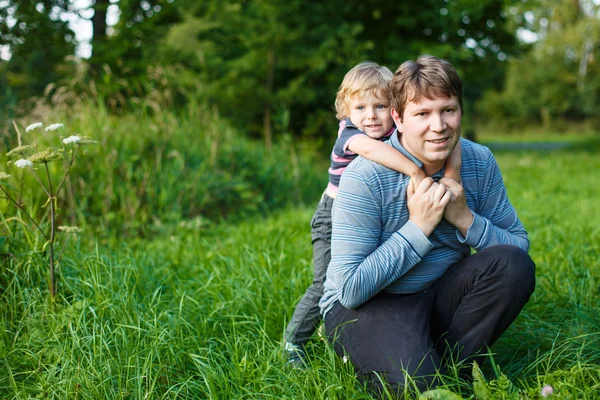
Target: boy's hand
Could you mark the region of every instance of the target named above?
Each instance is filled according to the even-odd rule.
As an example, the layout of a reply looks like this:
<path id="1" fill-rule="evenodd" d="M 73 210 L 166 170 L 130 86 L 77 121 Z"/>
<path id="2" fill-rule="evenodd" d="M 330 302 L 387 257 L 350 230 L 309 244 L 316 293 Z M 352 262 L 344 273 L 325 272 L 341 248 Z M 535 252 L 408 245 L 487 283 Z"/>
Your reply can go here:
<path id="1" fill-rule="evenodd" d="M 410 199 L 416 190 L 420 185 L 422 181 L 426 178 L 426 174 L 425 173 L 422 169 L 418 168 L 411 174 L 410 175 L 409 189 L 410 188 L 412 187 L 412 191 L 407 192 L 407 195 L 409 195 L 408 199 Z"/>
<path id="2" fill-rule="evenodd" d="M 410 185 L 407 190 L 407 204 L 410 214 L 409 219 L 418 226 L 425 235 L 428 237 L 439 223 L 444 213 L 445 208 L 450 201 L 451 195 L 450 191 L 442 184 L 435 183 L 432 178 L 428 177 L 422 180 L 415 191 L 414 186 Z"/>
<path id="3" fill-rule="evenodd" d="M 462 185 L 450 178 L 445 177 L 440 180 L 440 183 L 446 186 L 451 194 L 451 200 L 445 208 L 444 213 L 444 218 L 451 224 L 458 228 L 462 235 L 466 237 L 467 232 L 473 221 L 474 217 L 466 202 L 466 197 Z"/>
<path id="4" fill-rule="evenodd" d="M 444 177 L 454 179 L 456 182 L 461 183 L 461 177 L 460 172 L 462 163 L 461 146 L 460 139 L 456 146 L 450 155 L 445 164 L 445 168 Z"/>

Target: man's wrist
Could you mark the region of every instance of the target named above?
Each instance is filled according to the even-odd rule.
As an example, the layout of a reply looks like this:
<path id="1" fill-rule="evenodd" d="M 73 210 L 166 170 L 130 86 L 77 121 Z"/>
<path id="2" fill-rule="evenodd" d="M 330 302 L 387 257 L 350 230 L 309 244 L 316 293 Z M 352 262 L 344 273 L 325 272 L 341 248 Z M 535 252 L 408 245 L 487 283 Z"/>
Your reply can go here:
<path id="1" fill-rule="evenodd" d="M 474 219 L 474 216 L 470 209 L 467 209 L 467 210 L 464 215 L 464 217 L 460 218 L 456 226 L 463 236 L 466 237 L 469 229 L 473 223 Z"/>
<path id="2" fill-rule="evenodd" d="M 409 216 L 409 220 L 421 230 L 425 236 L 429 237 L 433 231 L 435 227 L 434 226 L 430 226 L 426 221 L 422 221 L 415 218 L 410 218 Z"/>

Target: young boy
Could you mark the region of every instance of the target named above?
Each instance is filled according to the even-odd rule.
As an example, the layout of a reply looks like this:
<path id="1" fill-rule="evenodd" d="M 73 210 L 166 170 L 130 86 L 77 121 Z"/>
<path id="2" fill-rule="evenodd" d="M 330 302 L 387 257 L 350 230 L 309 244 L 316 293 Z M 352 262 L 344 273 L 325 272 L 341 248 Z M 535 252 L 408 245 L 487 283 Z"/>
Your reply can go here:
<path id="1" fill-rule="evenodd" d="M 331 219 L 331 208 L 336 195 L 342 173 L 352 160 L 358 155 L 410 176 L 415 189 L 425 177 L 425 173 L 417 165 L 391 146 L 382 142 L 391 136 L 395 128 L 390 111 L 389 84 L 393 76 L 390 70 L 373 62 L 362 62 L 350 70 L 345 76 L 338 90 L 335 103 L 336 117 L 340 120 L 338 134 L 331 156 L 331 166 L 329 170 L 329 183 L 319 203 L 311 222 L 314 274 L 313 281 L 298 304 L 285 333 L 285 349 L 290 363 L 295 366 L 302 366 L 304 359 L 304 346 L 314 332 L 320 321 L 319 301 L 323 294 L 323 285 L 330 256 L 332 224 Z M 456 147 L 447 163 L 444 176 L 460 181 L 460 146 Z"/>

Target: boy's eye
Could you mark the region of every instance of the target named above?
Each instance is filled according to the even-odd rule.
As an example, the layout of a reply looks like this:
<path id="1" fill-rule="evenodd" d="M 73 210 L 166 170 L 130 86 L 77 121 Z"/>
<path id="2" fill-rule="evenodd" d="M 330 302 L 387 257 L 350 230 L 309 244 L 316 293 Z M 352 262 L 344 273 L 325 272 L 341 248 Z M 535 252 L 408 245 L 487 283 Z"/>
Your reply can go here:
<path id="1" fill-rule="evenodd" d="M 363 110 L 366 108 L 364 106 L 360 105 L 361 106 L 356 106 L 356 109 L 359 110 Z"/>
<path id="2" fill-rule="evenodd" d="M 382 104 L 381 105 L 377 105 L 377 109 L 379 110 L 383 110 L 387 108 L 389 106 Z"/>

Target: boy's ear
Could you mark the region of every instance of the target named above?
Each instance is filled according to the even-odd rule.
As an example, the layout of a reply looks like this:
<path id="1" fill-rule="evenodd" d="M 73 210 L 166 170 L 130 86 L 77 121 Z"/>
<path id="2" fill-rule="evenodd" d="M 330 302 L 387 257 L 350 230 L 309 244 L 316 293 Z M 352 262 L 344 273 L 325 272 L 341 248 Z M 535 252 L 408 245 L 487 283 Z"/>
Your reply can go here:
<path id="1" fill-rule="evenodd" d="M 402 125 L 402 121 L 399 115 L 395 109 L 393 107 L 391 110 L 391 114 L 392 118 L 395 123 L 397 128 L 401 131 Z"/>

